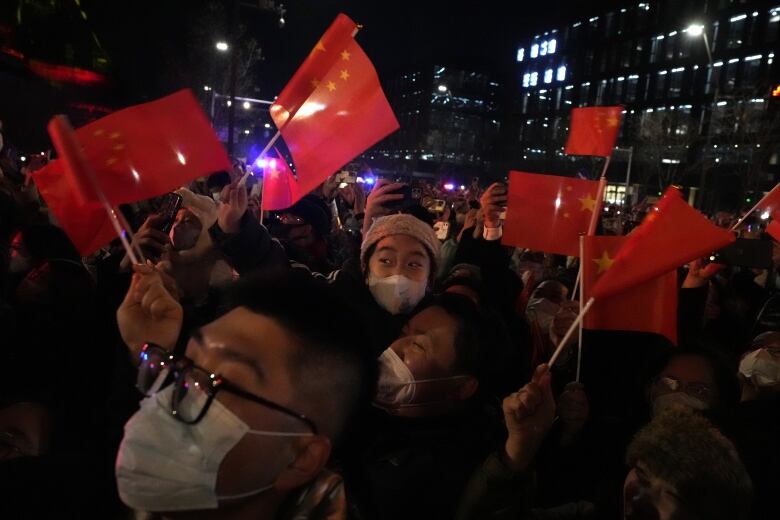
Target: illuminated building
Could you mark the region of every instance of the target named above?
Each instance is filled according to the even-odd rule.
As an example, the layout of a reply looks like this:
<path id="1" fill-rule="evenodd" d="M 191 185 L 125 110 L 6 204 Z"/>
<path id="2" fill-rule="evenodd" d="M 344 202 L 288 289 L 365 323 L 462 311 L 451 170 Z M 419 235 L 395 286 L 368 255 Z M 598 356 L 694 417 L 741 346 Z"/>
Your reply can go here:
<path id="1" fill-rule="evenodd" d="M 599 12 L 522 38 L 513 52 L 516 62 L 513 112 L 511 133 L 515 144 L 514 163 L 533 171 L 564 171 L 571 174 L 588 168 L 589 162 L 562 156 L 571 108 L 600 105 L 624 105 L 624 121 L 609 179 L 625 181 L 629 146 L 633 148 L 633 180 L 656 189 L 671 182 L 699 188 L 703 180 L 710 204 L 725 200 L 718 194 L 767 189 L 778 182 L 778 112 L 770 106 L 771 85 L 779 84 L 775 53 L 780 49 L 780 3 L 760 1 L 731 2 L 726 0 L 655 0 L 635 3 L 605 13 Z"/>
<path id="2" fill-rule="evenodd" d="M 387 95 L 401 126 L 399 130 L 378 144 L 363 157 L 370 162 L 395 171 L 408 173 L 415 172 L 431 175 L 453 175 L 463 177 L 483 174 L 494 167 L 500 129 L 499 114 L 499 84 L 486 73 L 440 65 L 432 65 L 405 72 L 393 79 L 387 86 Z"/>

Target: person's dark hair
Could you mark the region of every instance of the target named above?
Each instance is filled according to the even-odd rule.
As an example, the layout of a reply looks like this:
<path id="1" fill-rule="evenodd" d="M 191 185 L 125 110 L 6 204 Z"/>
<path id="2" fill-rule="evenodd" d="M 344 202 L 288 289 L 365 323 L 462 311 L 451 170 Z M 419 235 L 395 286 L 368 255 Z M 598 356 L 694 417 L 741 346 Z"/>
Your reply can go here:
<path id="1" fill-rule="evenodd" d="M 631 467 L 640 462 L 650 474 L 667 482 L 675 489 L 682 507 L 691 517 L 712 520 L 740 520 L 748 518 L 752 495 L 752 482 L 732 443 L 705 418 L 699 414 L 682 408 L 672 408 L 661 413 L 635 436 L 627 451 L 627 462 Z"/>
<path id="2" fill-rule="evenodd" d="M 30 254 L 32 259 L 36 261 L 43 261 L 56 258 L 71 260 L 78 262 L 80 261 L 80 256 L 78 252 L 72 244 L 63 230 L 58 227 L 50 225 L 36 225 L 21 229 L 22 239 L 25 246 Z"/>
<path id="3" fill-rule="evenodd" d="M 480 382 L 480 386 L 489 385 L 491 381 L 489 375 L 494 373 L 504 358 L 507 342 L 505 329 L 497 318 L 492 316 L 479 307 L 470 299 L 460 294 L 442 293 L 431 299 L 429 306 L 438 306 L 458 322 L 458 329 L 455 335 L 455 348 L 456 356 L 453 368 L 458 374 L 468 374 L 473 376 Z"/>
<path id="4" fill-rule="evenodd" d="M 312 194 L 308 194 L 295 204 L 283 212 L 287 212 L 300 217 L 313 227 L 312 228 L 319 238 L 323 238 L 330 234 L 332 226 L 332 217 L 330 208 L 322 198 Z"/>
<path id="5" fill-rule="evenodd" d="M 227 297 L 229 308 L 244 307 L 251 311 L 273 319 L 288 332 L 299 340 L 298 348 L 290 363 L 302 412 L 311 417 L 332 440 L 340 435 L 349 421 L 360 408 L 369 405 L 375 393 L 377 376 L 377 362 L 369 347 L 368 332 L 355 316 L 359 315 L 349 302 L 339 296 L 333 286 L 314 278 L 304 270 L 291 270 L 252 276 L 243 279 L 229 290 Z"/>

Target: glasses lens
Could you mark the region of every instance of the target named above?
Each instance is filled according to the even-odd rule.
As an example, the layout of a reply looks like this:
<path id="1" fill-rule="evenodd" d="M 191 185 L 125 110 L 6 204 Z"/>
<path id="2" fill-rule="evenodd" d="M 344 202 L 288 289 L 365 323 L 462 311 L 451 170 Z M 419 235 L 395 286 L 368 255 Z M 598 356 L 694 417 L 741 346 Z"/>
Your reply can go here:
<path id="1" fill-rule="evenodd" d="M 152 394 L 156 383 L 163 371 L 167 371 L 170 355 L 164 350 L 160 348 L 152 346 L 147 346 L 142 352 L 140 356 L 140 363 L 138 368 L 137 381 L 136 385 L 139 391 L 148 396 Z"/>
<path id="2" fill-rule="evenodd" d="M 210 374 L 196 367 L 190 366 L 181 371 L 178 375 L 173 393 L 172 409 L 174 414 L 181 420 L 188 423 L 193 423 L 197 421 L 208 402 L 212 389 Z"/>

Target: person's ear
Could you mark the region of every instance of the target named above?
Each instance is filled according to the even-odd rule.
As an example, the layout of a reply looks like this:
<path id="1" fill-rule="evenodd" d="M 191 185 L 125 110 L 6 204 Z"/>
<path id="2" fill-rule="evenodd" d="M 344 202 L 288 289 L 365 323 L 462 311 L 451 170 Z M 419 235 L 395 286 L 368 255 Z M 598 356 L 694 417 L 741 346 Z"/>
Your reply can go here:
<path id="1" fill-rule="evenodd" d="M 458 386 L 456 392 L 456 400 L 465 400 L 473 396 L 476 392 L 478 388 L 478 381 L 475 377 L 469 376 L 463 379 L 461 383 Z"/>
<path id="2" fill-rule="evenodd" d="M 275 489 L 282 491 L 288 491 L 300 487 L 314 479 L 325 466 L 329 459 L 331 451 L 331 443 L 329 438 L 322 435 L 301 438 L 294 449 L 297 457 L 279 475 L 274 484 Z"/>

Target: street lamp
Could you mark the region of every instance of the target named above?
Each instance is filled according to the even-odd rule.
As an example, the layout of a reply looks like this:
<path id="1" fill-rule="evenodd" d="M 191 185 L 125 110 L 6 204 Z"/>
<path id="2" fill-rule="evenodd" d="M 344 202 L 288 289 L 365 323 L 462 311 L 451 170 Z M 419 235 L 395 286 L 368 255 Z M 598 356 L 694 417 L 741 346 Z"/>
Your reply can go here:
<path id="1" fill-rule="evenodd" d="M 217 50 L 221 52 L 225 52 L 228 51 L 229 47 L 228 43 L 227 43 L 223 41 L 218 41 L 215 46 Z"/>
<path id="2" fill-rule="evenodd" d="M 250 102 L 246 101 L 244 101 L 243 106 L 243 108 L 247 110 L 250 109 L 251 105 Z"/>
<path id="3" fill-rule="evenodd" d="M 438 91 L 442 93 L 448 92 L 446 91 L 448 90 L 447 86 L 442 84 L 443 85 L 438 85 Z"/>
<path id="4" fill-rule="evenodd" d="M 705 47 L 710 65 L 712 65 L 713 61 L 710 47 L 706 33 L 704 25 L 700 24 L 691 24 L 687 29 L 687 34 L 692 37 L 702 36 L 704 41 Z"/>

